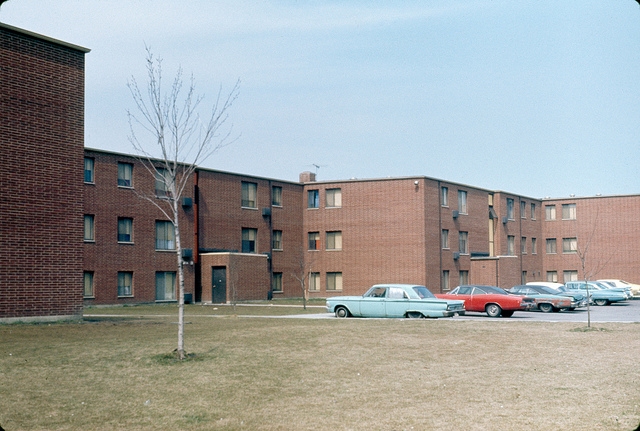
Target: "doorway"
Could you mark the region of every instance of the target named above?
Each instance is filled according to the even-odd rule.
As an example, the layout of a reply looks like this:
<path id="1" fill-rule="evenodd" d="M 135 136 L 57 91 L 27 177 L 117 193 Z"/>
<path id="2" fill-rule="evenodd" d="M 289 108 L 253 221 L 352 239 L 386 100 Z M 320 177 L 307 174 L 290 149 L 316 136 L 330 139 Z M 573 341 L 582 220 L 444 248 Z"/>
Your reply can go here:
<path id="1" fill-rule="evenodd" d="M 218 266 L 216 267 L 212 267 L 212 303 L 226 303 L 227 299 L 226 290 L 226 266 Z"/>

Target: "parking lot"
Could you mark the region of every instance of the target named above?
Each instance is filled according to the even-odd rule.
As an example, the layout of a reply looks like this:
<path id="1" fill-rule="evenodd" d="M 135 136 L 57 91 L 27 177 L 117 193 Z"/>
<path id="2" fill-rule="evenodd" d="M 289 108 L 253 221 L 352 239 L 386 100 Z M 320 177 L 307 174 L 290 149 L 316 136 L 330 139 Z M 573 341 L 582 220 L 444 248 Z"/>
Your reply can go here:
<path id="1" fill-rule="evenodd" d="M 565 311 L 553 313 L 545 313 L 538 311 L 524 311 L 516 312 L 511 318 L 490 318 L 484 313 L 479 313 L 471 312 L 464 316 L 456 316 L 450 319 L 457 320 L 488 320 L 493 321 L 498 320 L 502 321 L 511 320 L 515 321 L 548 322 L 587 322 L 588 316 L 588 312 L 586 307 L 570 311 Z M 636 299 L 606 306 L 596 306 L 592 305 L 590 308 L 590 318 L 592 323 L 617 322 L 624 322 L 629 323 L 640 322 L 640 299 Z M 320 314 L 316 314 L 289 316 L 287 317 L 324 318 L 334 318 L 334 315 L 329 313 L 324 313 Z"/>

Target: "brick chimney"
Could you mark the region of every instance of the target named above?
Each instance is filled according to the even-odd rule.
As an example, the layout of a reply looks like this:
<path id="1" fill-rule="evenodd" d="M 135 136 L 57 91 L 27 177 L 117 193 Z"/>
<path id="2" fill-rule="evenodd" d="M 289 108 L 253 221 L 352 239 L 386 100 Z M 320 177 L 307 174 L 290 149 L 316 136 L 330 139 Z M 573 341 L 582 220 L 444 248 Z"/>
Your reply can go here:
<path id="1" fill-rule="evenodd" d="M 302 172 L 299 176 L 299 180 L 301 183 L 314 182 L 316 181 L 316 174 L 312 172 L 308 171 L 304 171 L 306 172 Z"/>

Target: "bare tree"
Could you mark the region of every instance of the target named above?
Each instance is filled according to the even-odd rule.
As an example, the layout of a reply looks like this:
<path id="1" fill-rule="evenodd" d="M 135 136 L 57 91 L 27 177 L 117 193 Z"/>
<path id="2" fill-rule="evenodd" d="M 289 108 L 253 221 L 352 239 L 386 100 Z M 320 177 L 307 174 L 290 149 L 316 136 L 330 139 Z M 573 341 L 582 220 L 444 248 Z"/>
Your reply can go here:
<path id="1" fill-rule="evenodd" d="M 178 69 L 172 84 L 166 90 L 163 86 L 162 59 L 154 57 L 152 51 L 147 47 L 146 65 L 147 79 L 146 86 L 142 90 L 133 76 L 127 84 L 137 108 L 135 112 L 127 111 L 130 129 L 129 139 L 139 160 L 154 179 L 165 188 L 160 196 L 137 191 L 138 195 L 155 205 L 172 224 L 174 229 L 179 291 L 178 300 L 178 340 L 177 355 L 182 361 L 186 356 L 184 345 L 184 274 L 180 228 L 180 201 L 198 164 L 202 163 L 220 148 L 232 142 L 231 135 L 232 127 L 228 126 L 226 133 L 220 134 L 228 119 L 228 111 L 238 96 L 239 79 L 225 98 L 220 87 L 209 117 L 202 120 L 199 114 L 199 108 L 204 96 L 196 95 L 193 75 L 187 88 L 183 87 L 182 68 Z"/>
<path id="2" fill-rule="evenodd" d="M 313 259 L 306 260 L 303 252 L 301 252 L 294 271 L 292 274 L 294 278 L 298 281 L 300 285 L 303 302 L 303 307 L 306 311 L 306 306 L 308 298 L 309 292 L 307 285 L 307 281 L 309 280 L 312 273 L 312 268 L 314 261 Z"/>

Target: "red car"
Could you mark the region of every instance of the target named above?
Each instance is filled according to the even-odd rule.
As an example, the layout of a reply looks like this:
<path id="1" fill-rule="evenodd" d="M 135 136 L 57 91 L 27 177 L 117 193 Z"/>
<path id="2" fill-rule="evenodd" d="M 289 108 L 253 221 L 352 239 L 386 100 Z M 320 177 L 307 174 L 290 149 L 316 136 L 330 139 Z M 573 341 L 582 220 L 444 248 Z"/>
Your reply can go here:
<path id="1" fill-rule="evenodd" d="M 515 311 L 525 310 L 529 310 L 535 306 L 534 299 L 508 293 L 503 289 L 494 286 L 472 285 L 463 285 L 457 287 L 449 293 L 443 294 L 436 294 L 435 296 L 442 299 L 461 299 L 465 301 L 464 305 L 467 312 L 485 312 L 490 317 L 511 317 Z"/>

